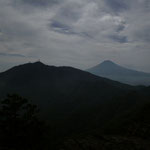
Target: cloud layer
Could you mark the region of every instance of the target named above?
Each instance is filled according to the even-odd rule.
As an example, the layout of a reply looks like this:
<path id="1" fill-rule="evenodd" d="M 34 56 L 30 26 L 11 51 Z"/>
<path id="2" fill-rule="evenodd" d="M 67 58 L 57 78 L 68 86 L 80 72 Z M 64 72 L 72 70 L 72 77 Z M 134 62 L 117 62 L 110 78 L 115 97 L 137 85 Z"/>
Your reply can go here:
<path id="1" fill-rule="evenodd" d="M 150 37 L 150 0 L 74 0 L 0 0 L 0 60 L 1 66 L 0 71 L 14 65 L 25 62 L 38 60 L 39 58 L 44 62 L 50 65 L 67 65 L 84 69 L 95 65 L 106 59 L 110 59 L 116 62 L 139 70 L 150 71 L 150 43 L 149 45 Z"/>

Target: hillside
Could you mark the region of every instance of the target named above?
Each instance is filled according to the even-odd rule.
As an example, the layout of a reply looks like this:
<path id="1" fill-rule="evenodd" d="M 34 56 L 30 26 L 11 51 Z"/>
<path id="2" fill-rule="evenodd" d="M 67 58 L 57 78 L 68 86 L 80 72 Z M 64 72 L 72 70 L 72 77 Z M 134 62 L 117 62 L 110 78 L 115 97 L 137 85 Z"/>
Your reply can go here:
<path id="1" fill-rule="evenodd" d="M 114 81 L 104 78 L 93 75 L 93 74 L 70 67 L 61 67 L 49 66 L 44 64 L 40 62 L 30 63 L 14 67 L 7 71 L 0 74 L 0 97 L 4 98 L 7 93 L 17 93 L 30 100 L 35 104 L 39 106 L 41 110 L 41 117 L 45 120 L 50 124 L 50 130 L 49 141 L 50 147 L 58 149 L 58 144 L 61 148 L 61 143 L 73 137 L 74 138 L 81 134 L 86 137 L 91 136 L 96 133 L 95 132 L 99 135 L 104 134 L 108 134 L 107 132 L 114 134 L 114 130 L 116 135 L 118 133 L 122 136 L 122 131 L 126 131 L 125 128 L 121 129 L 122 123 L 127 122 L 123 118 L 128 115 L 127 111 L 134 115 L 134 108 L 137 108 L 137 111 L 142 109 L 141 108 L 144 104 L 149 101 L 149 88 L 132 86 Z M 127 117 L 127 121 L 132 119 L 129 118 L 131 117 Z M 120 130 L 115 130 L 119 126 Z"/>
<path id="2" fill-rule="evenodd" d="M 41 95 L 42 97 L 48 99 L 44 101 L 45 104 L 47 100 L 47 102 L 56 101 L 63 102 L 65 99 L 65 102 L 69 102 L 78 97 L 82 95 L 82 96 L 84 100 L 84 96 L 89 98 L 89 99 L 94 97 L 95 100 L 101 101 L 100 97 L 108 98 L 118 93 L 118 91 L 123 92 L 130 89 L 134 89 L 134 87 L 107 79 L 106 78 L 98 77 L 89 73 L 82 71 L 81 70 L 69 67 L 61 67 L 49 66 L 44 64 L 40 62 L 35 62 L 37 63 L 30 63 L 14 67 L 6 72 L 0 73 L 0 84 L 1 96 L 4 96 L 6 93 L 11 92 L 16 92 L 20 94 L 24 95 L 30 98 L 40 98 Z M 48 97 L 50 97 L 49 101 Z M 61 100 L 59 99 L 57 98 L 61 98 Z"/>
<path id="3" fill-rule="evenodd" d="M 103 125 L 103 127 L 98 127 L 93 130 L 89 130 L 88 132 L 79 134 L 76 136 L 69 137 L 63 144 L 61 147 L 64 150 L 84 150 L 82 149 L 91 150 L 97 150 L 101 149 L 106 150 L 142 150 L 149 150 L 150 148 L 150 117 L 149 119 L 150 113 L 150 94 L 149 88 L 146 88 L 141 91 L 137 93 L 138 92 L 132 92 L 128 94 L 114 99 L 105 107 L 107 110 L 107 117 L 105 113 L 105 117 L 109 118 Z"/>

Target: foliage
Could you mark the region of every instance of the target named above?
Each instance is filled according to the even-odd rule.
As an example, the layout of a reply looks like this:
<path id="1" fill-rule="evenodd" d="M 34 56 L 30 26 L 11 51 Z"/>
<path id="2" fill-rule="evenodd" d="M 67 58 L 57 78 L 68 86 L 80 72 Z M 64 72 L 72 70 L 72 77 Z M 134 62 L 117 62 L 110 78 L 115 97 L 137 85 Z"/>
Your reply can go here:
<path id="1" fill-rule="evenodd" d="M 28 150 L 33 149 L 40 149 L 42 145 L 42 141 L 44 137 L 44 123 L 38 119 L 38 113 L 39 111 L 36 105 L 30 104 L 27 99 L 21 97 L 15 94 L 11 95 L 8 95 L 6 99 L 2 100 L 0 104 L 0 147 L 2 148 L 12 150 L 10 149 L 20 150 L 18 149 L 24 150 L 24 149 Z"/>

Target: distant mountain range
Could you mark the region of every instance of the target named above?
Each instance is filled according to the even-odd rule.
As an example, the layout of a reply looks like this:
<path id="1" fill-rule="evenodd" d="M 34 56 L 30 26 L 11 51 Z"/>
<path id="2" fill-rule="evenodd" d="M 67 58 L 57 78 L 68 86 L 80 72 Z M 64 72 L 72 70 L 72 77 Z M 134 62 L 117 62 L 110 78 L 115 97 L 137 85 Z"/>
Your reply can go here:
<path id="1" fill-rule="evenodd" d="M 134 70 L 130 69 L 128 69 L 117 64 L 109 60 L 107 60 L 105 61 L 100 64 L 98 64 L 98 65 L 87 70 L 89 72 L 95 75 L 108 78 L 113 80 L 128 84 L 135 85 L 150 85 L 150 73 L 147 73 Z"/>

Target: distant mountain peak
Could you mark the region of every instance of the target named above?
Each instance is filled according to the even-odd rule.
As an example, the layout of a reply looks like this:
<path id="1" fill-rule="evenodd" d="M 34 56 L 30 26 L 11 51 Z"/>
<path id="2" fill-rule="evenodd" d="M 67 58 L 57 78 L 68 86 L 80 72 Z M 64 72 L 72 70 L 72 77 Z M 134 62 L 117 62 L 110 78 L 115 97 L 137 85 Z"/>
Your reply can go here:
<path id="1" fill-rule="evenodd" d="M 101 63 L 87 70 L 88 71 L 93 74 L 98 76 L 107 78 L 121 82 L 134 85 L 150 85 L 150 73 L 147 73 L 134 70 L 130 69 L 127 68 L 113 62 L 109 60 L 106 60 Z"/>
<path id="2" fill-rule="evenodd" d="M 104 60 L 103 63 L 115 63 L 113 61 L 109 60 Z"/>
<path id="3" fill-rule="evenodd" d="M 112 61 L 110 60 L 106 60 L 101 63 L 102 64 L 116 64 Z"/>

